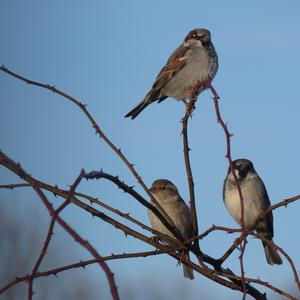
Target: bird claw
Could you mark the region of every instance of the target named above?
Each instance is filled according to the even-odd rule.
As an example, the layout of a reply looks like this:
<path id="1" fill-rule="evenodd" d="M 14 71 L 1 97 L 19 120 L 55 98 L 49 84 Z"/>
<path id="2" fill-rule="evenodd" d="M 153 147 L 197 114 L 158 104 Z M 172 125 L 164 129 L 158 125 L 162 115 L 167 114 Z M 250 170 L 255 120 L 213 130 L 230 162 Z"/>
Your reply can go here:
<path id="1" fill-rule="evenodd" d="M 158 245 L 159 245 L 160 238 L 156 236 L 153 236 L 149 239 L 151 239 L 151 243 L 155 246 L 156 249 L 158 249 Z"/>

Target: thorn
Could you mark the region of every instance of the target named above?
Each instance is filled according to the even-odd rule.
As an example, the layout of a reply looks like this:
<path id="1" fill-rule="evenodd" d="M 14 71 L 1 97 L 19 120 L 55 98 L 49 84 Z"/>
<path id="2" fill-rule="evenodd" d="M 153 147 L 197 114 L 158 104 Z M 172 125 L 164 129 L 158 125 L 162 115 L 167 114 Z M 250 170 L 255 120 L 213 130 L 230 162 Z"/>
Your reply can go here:
<path id="1" fill-rule="evenodd" d="M 51 86 L 50 84 L 47 84 L 46 87 L 53 91 L 54 89 L 55 91 L 55 85 Z"/>

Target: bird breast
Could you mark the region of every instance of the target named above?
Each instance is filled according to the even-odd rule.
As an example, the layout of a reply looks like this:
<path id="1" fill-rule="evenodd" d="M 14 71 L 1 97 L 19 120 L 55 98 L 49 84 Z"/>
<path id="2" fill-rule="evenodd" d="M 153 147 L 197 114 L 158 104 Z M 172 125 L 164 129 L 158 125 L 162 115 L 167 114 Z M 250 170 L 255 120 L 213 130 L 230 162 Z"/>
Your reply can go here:
<path id="1" fill-rule="evenodd" d="M 256 220 L 259 215 L 263 210 L 263 205 L 264 201 L 261 199 L 262 195 L 259 183 L 255 178 L 249 179 L 246 178 L 240 185 L 243 197 L 244 209 L 244 224 L 246 228 L 250 227 Z M 236 185 L 228 184 L 227 181 L 224 193 L 224 201 L 226 206 L 228 210 L 231 215 L 240 226 L 241 224 L 241 205 L 240 196 Z"/>
<path id="2" fill-rule="evenodd" d="M 177 196 L 176 202 L 174 199 L 168 199 L 168 201 L 159 201 L 160 204 L 165 211 L 175 224 L 184 238 L 188 238 L 192 236 L 191 225 L 191 217 L 189 209 L 183 201 L 179 201 Z M 156 216 L 152 211 L 148 210 L 148 215 L 153 229 L 173 237 L 173 235 L 162 223 Z"/>
<path id="3" fill-rule="evenodd" d="M 196 86 L 198 82 L 206 83 L 208 80 L 213 79 L 217 71 L 216 57 L 210 57 L 207 50 L 204 48 L 196 47 L 191 49 L 186 53 L 187 61 L 185 65 L 166 85 L 163 89 L 163 93 L 169 96 L 174 98 L 183 100 L 187 98 L 188 90 Z M 204 87 L 199 90 L 199 93 L 203 91 L 206 88 Z"/>

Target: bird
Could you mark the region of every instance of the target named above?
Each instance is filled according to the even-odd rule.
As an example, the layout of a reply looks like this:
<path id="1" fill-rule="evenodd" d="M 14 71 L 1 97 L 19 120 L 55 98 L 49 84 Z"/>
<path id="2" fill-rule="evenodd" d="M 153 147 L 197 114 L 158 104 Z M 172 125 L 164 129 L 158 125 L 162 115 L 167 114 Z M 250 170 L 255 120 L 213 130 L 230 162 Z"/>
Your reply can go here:
<path id="1" fill-rule="evenodd" d="M 157 201 L 174 223 L 184 239 L 188 239 L 193 237 L 193 227 L 192 223 L 191 212 L 189 208 L 181 197 L 176 186 L 170 181 L 166 179 L 158 179 L 153 182 L 151 188 L 149 189 L 152 194 Z M 152 211 L 148 209 L 148 215 L 153 229 L 171 237 L 174 238 L 174 236 L 163 224 L 159 219 Z M 183 264 L 183 272 L 185 278 L 194 279 L 193 270 L 187 266 Z M 155 207 L 155 205 L 151 200 L 151 202 Z"/>
<path id="2" fill-rule="evenodd" d="M 151 89 L 140 103 L 128 113 L 124 116 L 133 119 L 151 103 L 157 101 L 159 103 L 169 97 L 184 101 L 185 102 L 189 94 L 189 91 L 197 86 L 197 96 L 206 88 L 208 83 L 212 81 L 216 74 L 218 69 L 218 57 L 212 42 L 211 41 L 211 34 L 209 30 L 202 28 L 198 29 L 195 29 L 189 32 L 182 43 L 170 56 L 166 64 L 161 70 L 157 76 Z"/>
<path id="3" fill-rule="evenodd" d="M 247 159 L 237 159 L 232 162 L 233 169 L 236 175 L 241 191 L 243 197 L 244 211 L 244 225 L 246 229 L 250 228 L 261 214 L 271 206 L 268 194 L 265 186 L 262 180 L 257 173 L 251 161 Z M 223 191 L 223 200 L 227 209 L 230 214 L 239 225 L 242 226 L 241 221 L 241 205 L 239 192 L 231 167 L 229 167 L 227 175 L 224 182 Z M 255 229 L 259 233 L 271 242 L 274 235 L 273 226 L 273 215 L 271 211 L 261 219 Z M 271 265 L 277 264 L 278 265 L 283 263 L 276 248 L 272 245 L 262 240 L 262 242 L 267 262 Z"/>

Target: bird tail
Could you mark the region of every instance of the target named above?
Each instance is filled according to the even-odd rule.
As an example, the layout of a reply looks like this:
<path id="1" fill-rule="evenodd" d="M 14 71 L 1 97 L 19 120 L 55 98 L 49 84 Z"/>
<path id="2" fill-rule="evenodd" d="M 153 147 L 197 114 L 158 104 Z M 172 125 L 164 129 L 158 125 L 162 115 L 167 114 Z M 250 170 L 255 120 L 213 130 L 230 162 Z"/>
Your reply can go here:
<path id="1" fill-rule="evenodd" d="M 262 241 L 264 249 L 267 262 L 271 265 L 276 264 L 280 265 L 281 263 L 282 265 L 282 261 L 280 257 L 278 252 L 272 245 Z"/>
<path id="2" fill-rule="evenodd" d="M 188 266 L 183 264 L 183 271 L 184 277 L 193 280 L 191 279 L 195 279 L 194 278 L 193 270 L 189 267 Z M 189 258 L 189 253 L 187 253 L 187 254 Z"/>
<path id="3" fill-rule="evenodd" d="M 194 278 L 193 270 L 189 267 L 185 265 L 183 265 L 183 271 L 184 277 L 193 280 L 191 279 L 195 279 Z"/>
<path id="4" fill-rule="evenodd" d="M 148 105 L 152 103 L 150 96 L 152 94 L 148 93 L 144 99 L 135 107 L 128 113 L 124 116 L 127 118 L 127 117 L 131 117 L 131 119 L 132 119 L 136 118 L 138 114 L 140 114 L 141 111 L 145 109 Z"/>

